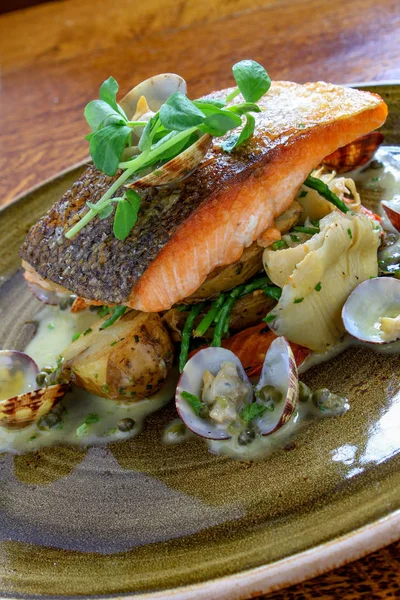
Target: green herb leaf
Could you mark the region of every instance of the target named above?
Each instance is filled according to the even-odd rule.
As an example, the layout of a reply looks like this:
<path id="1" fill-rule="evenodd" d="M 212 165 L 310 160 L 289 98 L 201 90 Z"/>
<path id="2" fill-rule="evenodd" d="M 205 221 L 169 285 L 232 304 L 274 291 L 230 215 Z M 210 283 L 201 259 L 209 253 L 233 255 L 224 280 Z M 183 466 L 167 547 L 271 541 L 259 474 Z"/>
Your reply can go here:
<path id="1" fill-rule="evenodd" d="M 243 103 L 230 106 L 226 109 L 237 114 L 242 115 L 246 114 L 249 112 L 253 112 L 260 113 L 261 111 L 260 107 L 256 104 L 255 103 L 245 102 L 247 103 Z"/>
<path id="2" fill-rule="evenodd" d="M 170 130 L 183 131 L 189 128 L 200 125 L 205 119 L 204 113 L 191 101 L 183 94 L 179 92 L 175 92 L 160 108 L 159 115 L 161 123 L 166 129 Z"/>
<path id="3" fill-rule="evenodd" d="M 104 81 L 100 88 L 100 92 L 99 95 L 100 99 L 110 105 L 114 110 L 118 110 L 118 106 L 116 100 L 116 95 L 118 91 L 119 87 L 117 82 L 113 77 L 109 77 L 108 79 Z"/>
<path id="4" fill-rule="evenodd" d="M 297 304 L 303 302 L 304 298 L 304 297 L 302 298 L 297 298 L 294 300 L 294 304 Z"/>
<path id="5" fill-rule="evenodd" d="M 257 403 L 256 401 L 252 403 L 245 406 L 241 413 L 241 417 L 247 424 L 251 423 L 254 419 L 259 417 L 263 415 L 266 411 L 267 407 Z"/>
<path id="6" fill-rule="evenodd" d="M 144 153 L 149 151 L 151 147 L 154 138 L 160 126 L 160 121 L 158 112 L 151 117 L 147 123 L 145 127 L 139 140 L 138 146 L 140 151 Z"/>
<path id="7" fill-rule="evenodd" d="M 247 102 L 257 102 L 269 89 L 271 85 L 271 81 L 265 69 L 258 63 L 252 60 L 244 60 L 235 64 L 232 69 L 235 80 L 242 95 Z"/>
<path id="8" fill-rule="evenodd" d="M 94 413 L 90 413 L 86 418 L 83 423 L 87 425 L 91 424 L 96 423 L 100 421 L 100 416 Z"/>
<path id="9" fill-rule="evenodd" d="M 321 282 L 317 283 L 317 284 L 314 289 L 316 290 L 314 291 L 320 292 L 322 288 L 322 283 Z"/>
<path id="10" fill-rule="evenodd" d="M 250 114 L 246 114 L 246 123 L 239 135 L 235 134 L 229 137 L 222 145 L 223 150 L 230 152 L 235 148 L 236 148 L 249 139 L 253 135 L 255 127 L 255 118 Z"/>
<path id="11" fill-rule="evenodd" d="M 94 163 L 96 167 L 107 175 L 111 176 L 115 175 L 124 149 L 131 133 L 131 129 L 125 125 L 108 125 L 95 132 L 90 141 L 90 152 Z"/>
<path id="12" fill-rule="evenodd" d="M 200 110 L 207 109 L 209 105 L 214 106 L 218 108 L 223 108 L 226 104 L 226 102 L 224 101 L 211 98 L 201 98 L 203 99 L 194 100 L 193 102 Z"/>
<path id="13" fill-rule="evenodd" d="M 114 234 L 117 239 L 122 241 L 128 237 L 137 220 L 138 211 L 140 207 L 141 197 L 137 193 L 132 190 L 127 190 L 124 195 L 124 196 L 118 203 L 114 219 L 113 230 Z"/>
<path id="14" fill-rule="evenodd" d="M 158 149 L 159 152 L 153 162 L 169 161 L 178 155 L 193 143 L 198 140 L 198 136 L 189 131 L 187 132 L 187 136 L 183 138 L 181 136 L 181 132 L 173 131 L 166 135 L 152 147 L 152 151 Z M 180 137 L 174 145 L 169 145 L 169 142 L 179 135 Z M 164 145 L 166 149 L 163 150 Z"/>
<path id="15" fill-rule="evenodd" d="M 203 124 L 198 127 L 202 132 L 210 134 L 217 137 L 225 135 L 229 131 L 237 127 L 241 126 L 242 122 L 240 116 L 226 110 L 214 108 L 214 111 L 206 117 Z"/>
<path id="16" fill-rule="evenodd" d="M 96 100 L 87 104 L 84 110 L 84 117 L 94 133 L 106 125 L 115 124 L 119 124 L 123 125 L 125 122 L 122 116 L 117 112 L 108 104 L 101 100 Z M 90 140 L 93 134 L 88 134 L 85 138 Z"/>
<path id="17" fill-rule="evenodd" d="M 111 204 L 107 205 L 105 208 L 98 213 L 98 217 L 102 220 L 106 219 L 107 218 L 112 214 L 114 210 L 114 206 Z"/>
<path id="18" fill-rule="evenodd" d="M 197 396 L 185 391 L 181 391 L 181 397 L 188 402 L 188 403 L 192 408 L 196 415 L 199 416 L 201 408 L 205 405 L 204 404 Z"/>
<path id="19" fill-rule="evenodd" d="M 73 342 L 77 340 L 77 338 L 78 340 L 81 334 L 81 332 L 79 332 L 75 333 L 72 337 L 72 340 L 71 341 Z"/>

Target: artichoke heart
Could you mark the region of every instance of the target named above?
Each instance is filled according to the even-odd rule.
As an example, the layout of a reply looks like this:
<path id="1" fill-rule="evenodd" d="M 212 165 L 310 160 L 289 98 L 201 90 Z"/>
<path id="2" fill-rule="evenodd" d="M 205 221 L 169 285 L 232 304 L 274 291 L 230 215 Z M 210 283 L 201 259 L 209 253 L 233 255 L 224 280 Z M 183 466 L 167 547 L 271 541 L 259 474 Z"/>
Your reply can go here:
<path id="1" fill-rule="evenodd" d="M 344 214 L 334 211 L 320 221 L 320 232 L 307 241 L 295 247 L 274 251 L 266 249 L 263 256 L 263 260 L 267 274 L 274 283 L 283 288 L 280 300 L 272 312 L 275 317 L 270 326 L 278 336 L 284 336 L 289 340 L 307 347 L 317 352 L 324 352 L 330 349 L 345 332 L 341 317 L 341 310 L 348 296 L 357 285 L 365 280 L 378 275 L 377 251 L 380 241 L 380 229 L 374 221 L 364 215 Z"/>

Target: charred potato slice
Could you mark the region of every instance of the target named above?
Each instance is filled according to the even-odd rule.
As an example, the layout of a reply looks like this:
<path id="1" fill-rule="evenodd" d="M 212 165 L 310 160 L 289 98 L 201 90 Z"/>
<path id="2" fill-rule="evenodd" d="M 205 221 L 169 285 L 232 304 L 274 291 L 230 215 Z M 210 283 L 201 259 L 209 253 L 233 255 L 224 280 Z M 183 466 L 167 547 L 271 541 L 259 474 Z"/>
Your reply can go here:
<path id="1" fill-rule="evenodd" d="M 93 327 L 91 331 L 70 344 L 64 353 L 63 369 L 70 373 L 71 382 L 97 395 L 115 400 L 135 402 L 150 396 L 159 390 L 165 381 L 173 362 L 173 348 L 169 335 L 158 314 L 130 311 L 111 326 L 103 330 L 100 329 L 102 322 Z"/>

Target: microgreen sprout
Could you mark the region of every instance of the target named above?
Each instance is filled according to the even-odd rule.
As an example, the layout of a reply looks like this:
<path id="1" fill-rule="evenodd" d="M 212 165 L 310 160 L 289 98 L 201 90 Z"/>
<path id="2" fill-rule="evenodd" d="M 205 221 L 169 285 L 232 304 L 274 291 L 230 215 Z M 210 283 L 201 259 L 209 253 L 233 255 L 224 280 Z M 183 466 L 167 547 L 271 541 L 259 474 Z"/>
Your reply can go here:
<path id="1" fill-rule="evenodd" d="M 179 91 L 172 94 L 148 121 L 131 121 L 116 100 L 119 85 L 112 76 L 102 84 L 98 100 L 94 100 L 86 106 L 84 114 L 91 131 L 86 137 L 89 142 L 90 153 L 96 167 L 110 177 L 115 177 L 119 170 L 123 170 L 96 204 L 87 202 L 88 211 L 65 235 L 70 240 L 96 217 L 103 219 L 109 218 L 114 212 L 113 231 L 116 238 L 122 241 L 128 237 L 137 220 L 142 198 L 130 188 L 120 197 L 114 196 L 123 185 L 135 186 L 132 177 L 149 168 L 156 172 L 164 163 L 173 159 L 199 140 L 202 135 L 208 134 L 214 137 L 221 137 L 242 126 L 240 131 L 232 134 L 222 144 L 223 150 L 230 152 L 248 140 L 254 134 L 255 120 L 251 113 L 261 111 L 256 103 L 268 90 L 271 84 L 270 78 L 264 68 L 254 61 L 244 60 L 234 65 L 232 69 L 237 86 L 225 99 L 201 99 L 193 101 Z M 139 127 L 143 129 L 136 149 L 138 153 L 128 160 L 121 160 L 125 150 L 133 146 L 132 132 Z M 229 102 L 241 93 L 245 102 L 228 106 Z"/>

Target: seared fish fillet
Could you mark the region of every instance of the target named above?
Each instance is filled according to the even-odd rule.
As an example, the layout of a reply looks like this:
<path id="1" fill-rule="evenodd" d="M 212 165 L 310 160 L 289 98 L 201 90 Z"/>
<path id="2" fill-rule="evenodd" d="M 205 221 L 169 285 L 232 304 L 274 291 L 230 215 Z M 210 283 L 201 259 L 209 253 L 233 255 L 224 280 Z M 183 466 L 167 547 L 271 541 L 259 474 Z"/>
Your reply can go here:
<path id="1" fill-rule="evenodd" d="M 318 166 L 324 157 L 358 137 L 379 127 L 386 120 L 387 108 L 380 96 L 321 82 L 302 85 L 289 82 L 274 82 L 259 104 L 263 111 L 256 115 L 256 130 L 250 141 L 229 155 L 221 150 L 222 139 L 214 139 L 213 145 L 203 161 L 193 174 L 174 188 L 153 189 L 145 192 L 137 224 L 124 242 L 116 240 L 112 232 L 112 217 L 105 220 L 95 219 L 72 240 L 67 240 L 63 235 L 86 212 L 85 201 L 97 202 L 114 180 L 101 173 L 94 167 L 89 167 L 74 185 L 30 231 L 21 249 L 21 255 L 42 277 L 66 288 L 80 296 L 107 304 L 124 304 L 145 312 L 162 311 L 194 293 L 216 267 L 233 263 L 290 205 L 298 189 L 312 169 Z M 213 97 L 224 97 L 230 89 L 209 95 Z M 235 102 L 244 101 L 239 95 Z"/>

